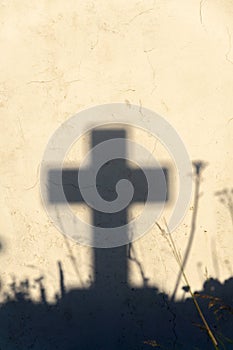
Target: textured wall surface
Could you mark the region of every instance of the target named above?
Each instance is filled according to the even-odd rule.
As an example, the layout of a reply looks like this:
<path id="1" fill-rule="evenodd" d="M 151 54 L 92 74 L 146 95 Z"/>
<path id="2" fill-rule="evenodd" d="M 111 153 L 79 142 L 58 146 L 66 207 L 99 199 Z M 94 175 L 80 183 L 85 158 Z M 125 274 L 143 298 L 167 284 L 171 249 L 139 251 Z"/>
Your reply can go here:
<path id="1" fill-rule="evenodd" d="M 1 0 L 0 5 L 0 160 L 0 207 L 1 211 L 0 230 L 1 251 L 0 255 L 1 301 L 5 298 L 5 293 L 12 294 L 12 283 L 17 285 L 26 280 L 30 282 L 30 292 L 33 300 L 40 300 L 42 281 L 47 300 L 54 301 L 56 293 L 60 293 L 61 279 L 65 284 L 66 291 L 73 288 L 88 288 L 93 282 L 93 252 L 91 248 L 82 246 L 64 237 L 50 221 L 41 203 L 39 177 L 40 164 L 48 139 L 60 124 L 81 110 L 100 104 L 118 102 L 143 106 L 157 112 L 170 122 L 177 131 L 186 146 L 192 161 L 200 160 L 205 166 L 201 172 L 197 201 L 195 192 L 183 222 L 172 235 L 182 258 L 190 244 L 186 267 L 187 275 L 194 290 L 201 290 L 205 281 L 212 277 L 221 283 L 233 276 L 232 185 L 233 75 L 233 3 L 228 0 L 209 0 L 103 1 L 7 1 Z M 170 296 L 174 292 L 179 272 L 179 268 L 168 244 L 157 227 L 132 244 L 132 258 L 128 260 L 129 286 L 140 288 L 145 282 Z M 132 130 L 132 138 L 139 140 L 155 155 L 162 151 L 156 141 L 138 130 Z M 85 145 L 81 152 L 77 146 L 68 160 L 76 162 L 88 146 L 87 138 L 82 140 Z M 91 214 L 82 206 L 74 209 L 87 218 Z M 183 296 L 182 281 L 175 296 L 179 300 Z M 169 162 L 167 155 L 161 153 L 164 161 Z M 193 177 L 194 190 L 198 182 Z M 191 229 L 192 219 L 196 224 Z"/>

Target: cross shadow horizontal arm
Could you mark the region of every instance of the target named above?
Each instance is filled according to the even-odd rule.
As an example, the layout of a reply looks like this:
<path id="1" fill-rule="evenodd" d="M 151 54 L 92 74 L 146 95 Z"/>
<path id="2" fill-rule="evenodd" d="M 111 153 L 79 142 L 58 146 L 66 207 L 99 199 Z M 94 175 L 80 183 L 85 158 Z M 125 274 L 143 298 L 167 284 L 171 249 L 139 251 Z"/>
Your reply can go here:
<path id="1" fill-rule="evenodd" d="M 161 178 L 161 169 L 144 169 L 152 184 L 152 186 L 149 198 L 148 197 L 148 186 L 145 174 L 142 169 L 138 168 L 134 169 L 127 168 L 123 173 L 121 178 L 113 179 L 115 177 L 108 174 L 109 183 L 105 189 L 106 183 L 97 182 L 96 186 L 100 188 L 104 188 L 103 195 L 110 187 L 113 191 L 117 182 L 122 178 L 129 180 L 132 184 L 134 188 L 134 193 L 132 201 L 134 203 L 143 203 L 147 201 L 152 202 L 162 202 L 166 196 L 165 200 L 168 200 L 168 185 L 166 186 L 167 194 L 164 193 L 164 187 Z M 73 169 L 69 168 L 67 169 L 63 169 L 62 174 L 62 185 L 66 200 L 70 203 L 84 203 L 84 202 L 78 183 L 78 169 Z M 53 204 L 64 203 L 64 198 L 61 193 L 60 188 L 57 187 L 59 186 L 60 169 L 51 169 L 48 173 L 49 202 Z M 162 169 L 167 185 L 168 183 L 168 171 L 167 167 Z"/>

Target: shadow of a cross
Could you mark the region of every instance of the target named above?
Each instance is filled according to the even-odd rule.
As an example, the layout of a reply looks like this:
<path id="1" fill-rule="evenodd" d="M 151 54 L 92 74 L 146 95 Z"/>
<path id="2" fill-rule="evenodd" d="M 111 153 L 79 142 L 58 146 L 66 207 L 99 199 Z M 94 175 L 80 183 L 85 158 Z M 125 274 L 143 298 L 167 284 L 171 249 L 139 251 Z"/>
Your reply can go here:
<path id="1" fill-rule="evenodd" d="M 126 179 L 130 181 L 134 188 L 134 193 L 130 205 L 137 203 L 144 203 L 147 201 L 148 189 L 147 179 L 142 169 L 137 166 L 132 166 L 124 159 L 114 159 L 104 164 L 103 165 L 97 175 L 96 182 L 96 186 L 99 193 L 102 198 L 107 201 L 112 201 L 117 198 L 116 187 L 117 182 L 121 179 Z M 94 248 L 94 283 L 93 287 L 101 290 L 101 294 L 102 292 L 110 289 L 116 291 L 123 285 L 127 284 L 128 275 L 127 262 L 127 246 L 104 249 L 98 248 Z M 128 207 L 122 210 L 114 213 L 101 212 L 97 210 L 93 210 L 92 218 L 94 227 L 113 228 L 126 225 L 128 221 Z M 78 185 L 78 169 L 63 169 L 62 176 L 63 190 L 68 203 L 83 203 L 84 201 Z M 125 141 L 127 132 L 123 129 L 99 129 L 92 131 L 92 148 L 105 141 L 118 138 L 122 140 L 121 146 L 125 155 L 127 151 Z M 159 181 L 162 170 L 168 185 L 168 172 L 167 168 L 162 169 L 157 168 L 146 169 L 150 173 L 150 177 L 154 179 L 154 185 L 149 199 L 153 202 L 159 202 L 164 200 L 164 187 Z M 49 179 L 50 187 L 49 198 L 51 204 L 59 204 L 61 201 L 57 194 L 57 188 L 53 185 L 57 175 L 57 170 L 53 169 L 49 171 Z M 168 190 L 165 197 L 168 201 Z M 92 238 L 95 239 L 95 231 Z M 91 171 L 91 168 L 84 171 Z"/>

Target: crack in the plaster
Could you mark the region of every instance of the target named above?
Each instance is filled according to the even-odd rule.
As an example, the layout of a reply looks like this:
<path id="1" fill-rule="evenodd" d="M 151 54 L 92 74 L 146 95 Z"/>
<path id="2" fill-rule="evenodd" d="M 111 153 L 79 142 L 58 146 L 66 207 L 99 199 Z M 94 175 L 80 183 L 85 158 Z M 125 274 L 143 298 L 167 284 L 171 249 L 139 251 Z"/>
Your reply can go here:
<path id="1" fill-rule="evenodd" d="M 140 16 L 152 11 L 153 9 L 154 11 L 154 7 L 151 8 L 143 11 L 142 11 L 138 14 L 133 17 L 127 22 L 124 23 L 124 25 L 128 25 L 132 23 L 134 20 Z"/>
<path id="2" fill-rule="evenodd" d="M 50 83 L 56 80 L 58 80 L 58 78 L 53 78 L 55 79 L 47 80 L 34 80 L 27 82 L 27 84 L 31 84 L 35 83 L 40 84 L 45 84 Z M 73 79 L 75 80 L 65 81 L 64 80 L 64 84 L 71 84 L 77 82 L 81 81 L 79 80 L 81 79 Z"/>
<path id="3" fill-rule="evenodd" d="M 128 91 L 135 92 L 136 90 L 137 89 L 128 88 L 129 89 L 121 90 L 117 90 L 120 92 L 130 92 Z"/>
<path id="4" fill-rule="evenodd" d="M 149 57 L 148 52 L 143 51 L 146 53 L 147 60 L 149 65 L 150 65 L 153 75 L 153 81 L 155 78 L 155 70 L 151 62 Z"/>
<path id="5" fill-rule="evenodd" d="M 152 85 L 153 83 L 153 90 L 152 88 L 151 93 L 152 95 L 154 91 L 157 87 L 154 82 L 155 80 L 155 75 L 156 75 L 154 66 L 152 64 L 149 56 L 149 52 L 153 51 L 153 49 L 149 50 L 144 50 L 145 55 L 146 53 L 147 60 L 151 70 L 152 70 L 153 81 Z"/>
<path id="6" fill-rule="evenodd" d="M 143 121 L 145 118 L 145 117 L 142 111 L 142 103 L 140 99 L 139 102 L 140 106 L 139 109 L 139 113 L 141 114 Z"/>
<path id="7" fill-rule="evenodd" d="M 39 173 L 40 165 L 37 166 L 36 176 L 36 180 L 34 184 L 31 186 L 24 189 L 26 190 L 30 190 L 34 188 L 35 188 L 38 183 L 39 179 Z"/>
<path id="8" fill-rule="evenodd" d="M 152 150 L 151 153 L 152 155 L 155 151 L 158 143 L 158 139 L 155 139 L 154 145 Z"/>
<path id="9" fill-rule="evenodd" d="M 73 80 L 67 81 L 66 81 L 63 83 L 67 85 L 68 83 L 68 85 L 76 82 L 80 82 L 82 80 L 78 79 Z"/>
<path id="10" fill-rule="evenodd" d="M 44 84 L 52 82 L 58 79 L 59 78 L 53 78 L 55 79 L 47 80 L 34 80 L 27 82 L 27 84 L 31 84 L 35 83 Z"/>
<path id="11" fill-rule="evenodd" d="M 66 186 L 70 186 L 74 188 L 79 190 L 93 188 L 97 186 L 93 185 L 88 185 L 80 187 L 79 185 L 76 185 L 72 183 L 66 183 L 62 185 Z M 49 180 L 50 181 L 47 181 L 53 185 L 61 187 L 59 186 L 62 184 L 58 183 L 57 183 L 53 181 Z"/>

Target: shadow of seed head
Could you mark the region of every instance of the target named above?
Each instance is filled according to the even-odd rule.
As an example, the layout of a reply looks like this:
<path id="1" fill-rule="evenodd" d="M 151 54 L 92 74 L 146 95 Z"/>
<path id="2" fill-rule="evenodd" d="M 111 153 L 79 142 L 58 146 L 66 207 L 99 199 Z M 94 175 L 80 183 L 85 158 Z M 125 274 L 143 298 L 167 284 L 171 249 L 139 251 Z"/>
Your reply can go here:
<path id="1" fill-rule="evenodd" d="M 194 167 L 196 175 L 200 175 L 201 171 L 207 166 L 207 163 L 202 161 L 193 161 L 193 163 L 192 163 Z"/>

